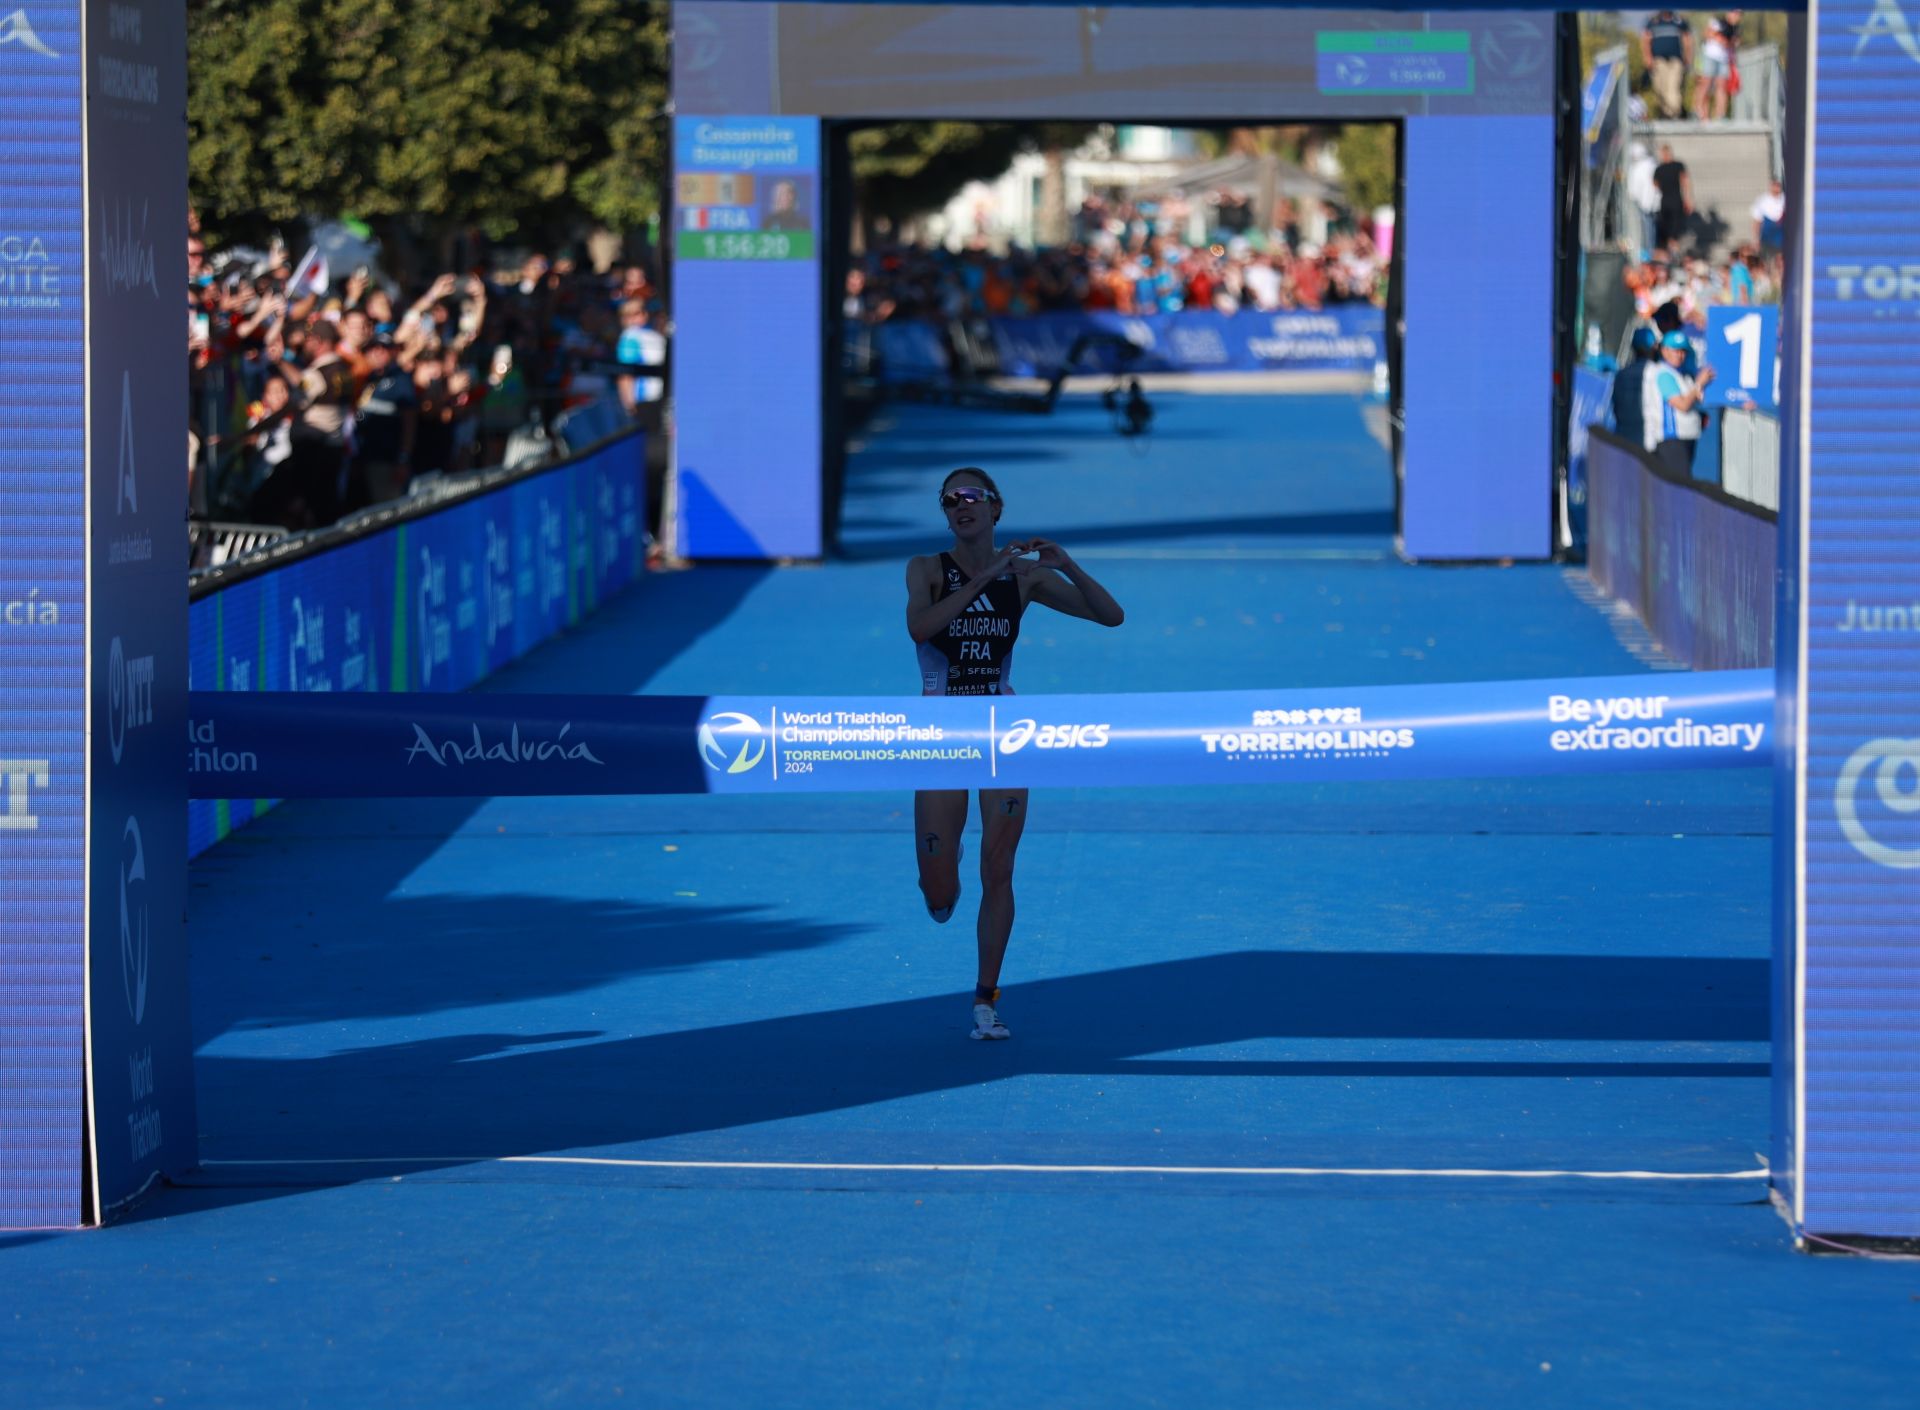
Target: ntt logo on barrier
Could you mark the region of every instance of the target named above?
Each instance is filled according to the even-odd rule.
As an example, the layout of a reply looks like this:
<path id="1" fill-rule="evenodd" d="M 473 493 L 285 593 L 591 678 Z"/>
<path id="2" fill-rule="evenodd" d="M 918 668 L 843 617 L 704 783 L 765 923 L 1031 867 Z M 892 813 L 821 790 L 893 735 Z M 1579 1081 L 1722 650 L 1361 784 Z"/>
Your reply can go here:
<path id="1" fill-rule="evenodd" d="M 999 748 L 1003 755 L 1015 754 L 1030 743 L 1038 749 L 1095 749 L 1107 747 L 1109 741 L 1110 725 L 1106 723 L 1088 724 L 1055 724 L 1039 725 L 1032 717 L 1014 721 L 1000 741 Z"/>
<path id="2" fill-rule="evenodd" d="M 698 729 L 698 745 L 702 759 L 711 770 L 732 774 L 740 774 L 753 770 L 766 754 L 768 741 L 765 729 L 754 717 L 738 712 L 720 712 L 703 721 Z"/>

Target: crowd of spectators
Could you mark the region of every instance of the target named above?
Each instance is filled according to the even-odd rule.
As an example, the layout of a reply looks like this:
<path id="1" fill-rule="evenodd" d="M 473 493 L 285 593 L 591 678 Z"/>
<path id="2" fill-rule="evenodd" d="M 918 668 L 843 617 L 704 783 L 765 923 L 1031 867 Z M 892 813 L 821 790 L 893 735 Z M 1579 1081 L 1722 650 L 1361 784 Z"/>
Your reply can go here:
<path id="1" fill-rule="evenodd" d="M 1690 180 L 1668 146 L 1661 146 L 1657 165 L 1636 143 L 1628 171 L 1629 191 L 1641 209 L 1645 225 L 1637 259 L 1629 263 L 1623 276 L 1633 297 L 1637 318 L 1665 332 L 1684 326 L 1704 326 L 1706 307 L 1715 304 L 1753 304 L 1777 302 L 1784 275 L 1785 192 L 1781 180 L 1772 178 L 1752 203 L 1747 238 L 1730 248 L 1723 260 L 1711 261 L 1698 250 L 1690 224 L 1693 214 Z"/>
<path id="2" fill-rule="evenodd" d="M 1678 473 L 1688 473 L 1706 421 L 1702 406 L 1714 369 L 1699 365 L 1691 335 L 1705 331 L 1710 307 L 1777 303 L 1784 278 L 1783 244 L 1786 203 L 1782 182 L 1773 178 L 1751 207 L 1751 236 L 1716 262 L 1694 248 L 1685 221 L 1669 217 L 1692 214 L 1690 183 L 1668 147 L 1662 147 L 1657 187 L 1670 204 L 1649 221 L 1645 249 L 1624 268 L 1623 279 L 1634 309 L 1629 348 L 1612 380 L 1612 411 L 1615 428 Z"/>
<path id="3" fill-rule="evenodd" d="M 510 268 L 442 273 L 406 291 L 370 264 L 320 277 L 316 260 L 292 261 L 285 249 L 211 251 L 196 226 L 189 232 L 190 501 L 197 516 L 308 529 L 404 494 L 418 477 L 501 465 L 514 435 L 584 400 L 617 394 L 628 414 L 645 420 L 661 395 L 661 382 L 619 368 L 664 361 L 660 298 L 651 272 L 635 264 L 596 274 L 571 258 L 530 254 Z"/>
<path id="4" fill-rule="evenodd" d="M 1673 10 L 1651 11 L 1642 28 L 1640 43 L 1643 70 L 1653 97 L 1655 118 L 1667 119 L 1725 120 L 1732 99 L 1741 89 L 1737 60 L 1744 11 L 1736 9 L 1711 15 L 1698 37 L 1687 17 Z"/>
<path id="5" fill-rule="evenodd" d="M 1226 191 L 1209 204 L 1205 243 L 1188 243 L 1189 222 L 1158 205 L 1090 197 L 1074 215 L 1071 239 L 1063 246 L 993 251 L 980 239 L 959 250 L 911 243 L 879 244 L 855 259 L 847 281 L 844 310 L 849 320 L 875 324 L 892 319 L 964 320 L 987 317 L 1098 310 L 1134 314 L 1206 310 L 1318 310 L 1332 304 L 1385 301 L 1388 260 L 1368 232 L 1335 220 L 1321 244 L 1305 238 L 1289 204 L 1282 203 L 1274 229 L 1254 229 L 1249 202 Z"/>

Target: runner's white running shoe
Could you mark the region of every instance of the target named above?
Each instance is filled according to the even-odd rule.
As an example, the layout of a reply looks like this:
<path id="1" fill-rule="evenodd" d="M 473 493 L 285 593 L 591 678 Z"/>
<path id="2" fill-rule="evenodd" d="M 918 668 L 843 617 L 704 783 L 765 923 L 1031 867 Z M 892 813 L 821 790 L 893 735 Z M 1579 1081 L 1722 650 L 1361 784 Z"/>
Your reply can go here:
<path id="1" fill-rule="evenodd" d="M 929 905 L 928 912 L 931 919 L 940 924 L 945 924 L 952 917 L 961 893 L 961 888 L 957 885 L 954 899 L 947 905 L 937 909 Z M 964 842 L 958 844 L 956 859 L 956 868 L 964 859 Z"/>
<path id="2" fill-rule="evenodd" d="M 1000 1019 L 994 1007 L 984 1003 L 976 1003 L 973 1007 L 974 1027 L 970 1035 L 973 1040 L 999 1040 L 1011 1038 L 1011 1032 Z"/>

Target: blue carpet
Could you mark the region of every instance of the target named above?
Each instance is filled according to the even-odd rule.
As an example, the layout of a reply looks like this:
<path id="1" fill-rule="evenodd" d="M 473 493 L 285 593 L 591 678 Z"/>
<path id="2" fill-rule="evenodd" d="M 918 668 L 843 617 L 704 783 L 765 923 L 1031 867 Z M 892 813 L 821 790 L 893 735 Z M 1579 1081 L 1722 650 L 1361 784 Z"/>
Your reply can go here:
<path id="1" fill-rule="evenodd" d="M 1035 794 L 1004 1004 L 1014 1043 L 966 1042 L 971 916 L 936 928 L 918 906 L 903 797 L 532 799 L 287 805 L 194 864 L 191 923 L 204 1171 L 109 1232 L 1 1243 L 0 1376 L 24 1404 L 209 1403 L 778 1404 L 1493 1405 L 1909 1404 L 1919 1357 L 1911 1269 L 1797 1257 L 1757 1181 L 1444 1180 L 844 1168 L 979 1164 L 1647 1170 L 1698 1176 L 1752 1169 L 1767 1140 L 1768 776 L 1761 771 L 1476 782 Z M 1008 493 L 1007 534 L 1046 533 L 1081 555 L 1129 611 L 1118 632 L 1035 613 L 1024 628 L 1017 677 L 1026 692 L 1361 684 L 1619 673 L 1643 669 L 1554 567 L 1410 569 L 1392 555 L 1392 476 L 1353 398 L 1162 395 L 1151 439 L 1124 444 L 1085 397 L 1046 420 L 905 407 L 872 428 L 850 467 L 841 555 L 819 569 L 704 569 L 653 578 L 486 686 L 493 691 L 906 693 L 916 681 L 902 622 L 904 557 L 940 547 L 934 486 L 955 464 L 983 464 Z M 648 1165 L 502 1163 L 561 1155 Z"/>

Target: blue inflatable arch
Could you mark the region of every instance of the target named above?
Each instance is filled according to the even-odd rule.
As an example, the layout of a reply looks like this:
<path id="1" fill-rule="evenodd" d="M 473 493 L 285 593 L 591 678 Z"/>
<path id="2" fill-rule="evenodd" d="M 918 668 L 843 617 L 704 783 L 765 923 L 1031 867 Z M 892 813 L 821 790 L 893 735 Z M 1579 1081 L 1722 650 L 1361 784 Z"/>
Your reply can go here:
<path id="1" fill-rule="evenodd" d="M 187 634 L 180 556 L 185 389 L 157 384 L 151 369 L 179 367 L 185 184 L 185 7 L 181 0 L 37 0 L 0 20 L 0 522 L 8 536 L 0 589 L 0 1226 L 63 1226 L 103 1220 L 156 1179 L 196 1163 L 185 935 Z M 1551 548 L 1555 317 L 1569 308 L 1553 276 L 1555 117 L 1571 99 L 1548 6 L 1313 11 L 1219 1 L 1182 12 L 1186 30 L 1239 37 L 1257 63 L 1208 69 L 1176 89 L 1136 62 L 1129 37 L 1152 33 L 1154 10 L 1115 6 L 1081 54 L 1084 11 L 1062 7 L 795 6 L 691 0 L 676 7 L 676 95 L 685 174 L 764 177 L 765 197 L 815 220 L 774 246 L 719 242 L 679 262 L 681 547 L 692 555 L 807 556 L 821 552 L 821 462 L 804 457 L 761 485 L 701 407 L 726 389 L 709 360 L 792 381 L 787 428 L 820 425 L 823 272 L 813 256 L 837 124 L 965 103 L 964 116 L 1390 117 L 1402 122 L 1406 157 L 1403 542 L 1414 558 L 1543 557 Z M 1920 476 L 1920 399 L 1913 394 L 1920 287 L 1920 21 L 1898 0 L 1809 5 L 1792 26 L 1789 253 L 1776 694 L 1775 1193 L 1799 1235 L 1920 1238 L 1920 807 Z M 1047 63 L 1067 54 L 1072 74 L 1003 75 L 986 97 L 926 80 L 919 110 L 885 77 L 922 36 L 951 23 L 1020 38 Z M 1478 261 L 1436 280 L 1433 245 L 1483 232 L 1495 219 L 1523 256 L 1498 284 Z M 728 302 L 715 263 L 750 272 L 761 296 Z M 764 318 L 771 289 L 786 321 Z"/>

